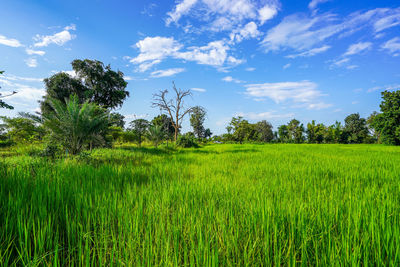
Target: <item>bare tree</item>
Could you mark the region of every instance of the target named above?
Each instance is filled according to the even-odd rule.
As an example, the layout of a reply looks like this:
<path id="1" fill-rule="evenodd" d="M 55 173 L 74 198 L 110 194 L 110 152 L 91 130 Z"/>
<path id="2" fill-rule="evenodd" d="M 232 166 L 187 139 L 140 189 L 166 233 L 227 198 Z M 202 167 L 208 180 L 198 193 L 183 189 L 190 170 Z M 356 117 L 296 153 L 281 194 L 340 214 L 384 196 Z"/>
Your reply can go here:
<path id="1" fill-rule="evenodd" d="M 157 107 L 162 111 L 166 112 L 170 116 L 175 132 L 174 139 L 177 140 L 178 133 L 181 126 L 181 123 L 185 115 L 193 111 L 193 107 L 185 108 L 183 99 L 187 96 L 191 96 L 192 94 L 190 90 L 185 90 L 177 89 L 173 81 L 173 89 L 176 95 L 174 99 L 167 99 L 168 89 L 162 90 L 158 93 L 153 95 L 153 101 L 152 106 Z"/>

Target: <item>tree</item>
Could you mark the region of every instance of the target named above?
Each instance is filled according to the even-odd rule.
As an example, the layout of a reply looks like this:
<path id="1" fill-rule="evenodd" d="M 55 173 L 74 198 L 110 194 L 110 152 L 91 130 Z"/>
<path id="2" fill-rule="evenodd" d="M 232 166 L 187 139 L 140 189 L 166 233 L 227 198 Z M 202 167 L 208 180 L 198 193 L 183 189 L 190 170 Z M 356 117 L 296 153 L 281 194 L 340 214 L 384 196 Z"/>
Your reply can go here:
<path id="1" fill-rule="evenodd" d="M 380 142 L 381 144 L 381 129 L 383 128 L 384 124 L 383 116 L 382 114 L 375 111 L 367 118 L 367 126 L 369 130 L 369 131 L 379 144 Z"/>
<path id="2" fill-rule="evenodd" d="M 380 105 L 381 113 L 376 116 L 373 121 L 372 125 L 376 131 L 381 137 L 383 143 L 388 144 L 396 145 L 400 145 L 400 90 L 395 91 L 386 91 L 382 92 L 382 101 Z"/>
<path id="3" fill-rule="evenodd" d="M 169 139 L 173 139 L 175 131 L 172 120 L 167 115 L 163 114 L 162 114 L 153 118 L 153 119 L 151 122 L 152 125 L 159 126 L 161 127 L 164 133 L 164 138 Z"/>
<path id="4" fill-rule="evenodd" d="M 39 140 L 43 137 L 45 132 L 42 126 L 33 120 L 25 117 L 20 116 L 15 118 L 3 117 L 0 118 L 4 121 L 4 126 L 7 131 L 7 136 L 9 136 L 13 141 L 18 142 L 31 142 L 35 140 Z"/>
<path id="5" fill-rule="evenodd" d="M 264 120 L 261 121 L 256 123 L 255 128 L 256 134 L 256 138 L 258 141 L 265 142 L 270 142 L 273 140 L 274 136 L 272 129 L 273 128 L 271 124 L 268 122 Z"/>
<path id="6" fill-rule="evenodd" d="M 18 92 L 14 91 L 13 92 L 7 95 L 2 95 L 0 92 L 0 108 L 13 109 L 14 109 L 14 107 L 6 103 L 2 100 L 3 98 L 11 96 L 17 93 Z M 0 71 L 0 75 L 2 75 L 4 72 L 5 71 Z"/>
<path id="7" fill-rule="evenodd" d="M 64 101 L 72 94 L 76 95 L 80 103 L 87 101 L 90 103 L 94 103 L 106 109 L 114 109 L 122 105 L 123 101 L 129 96 L 129 92 L 125 90 L 127 83 L 123 78 L 123 73 L 119 71 L 113 71 L 110 66 L 111 65 L 105 66 L 102 62 L 95 60 L 74 60 L 72 63 L 72 67 L 77 76 L 73 77 L 66 73 L 58 73 L 44 80 L 46 90 L 46 94 L 41 102 L 41 111 L 43 115 L 51 110 L 51 105 L 48 99 L 56 99 L 60 101 Z"/>
<path id="8" fill-rule="evenodd" d="M 365 141 L 368 136 L 368 130 L 367 126 L 366 121 L 365 119 L 360 117 L 359 113 L 353 113 L 355 114 L 351 114 L 345 118 L 345 121 L 344 132 L 347 138 L 346 138 L 348 143 L 361 143 L 365 142 Z"/>
<path id="9" fill-rule="evenodd" d="M 326 127 L 322 124 L 315 124 L 315 120 L 312 120 L 312 122 L 307 124 L 307 128 L 306 132 L 308 141 L 310 143 L 321 143 L 323 142 L 326 135 L 326 131 L 327 131 Z"/>
<path id="10" fill-rule="evenodd" d="M 137 142 L 139 147 L 140 147 L 142 142 L 143 142 L 143 138 L 145 135 L 149 126 L 150 125 L 148 121 L 144 119 L 137 119 L 130 122 L 130 131 L 131 131 L 135 134 L 136 138 L 136 142 Z"/>
<path id="11" fill-rule="evenodd" d="M 288 142 L 289 140 L 289 133 L 287 125 L 282 125 L 278 127 L 278 128 L 279 141 L 282 143 Z"/>
<path id="12" fill-rule="evenodd" d="M 152 125 L 148 128 L 147 133 L 147 137 L 154 145 L 157 148 L 159 144 L 163 141 L 165 137 L 165 133 L 160 125 Z"/>
<path id="13" fill-rule="evenodd" d="M 301 122 L 295 119 L 292 119 L 288 124 L 287 126 L 290 140 L 295 143 L 302 143 L 304 140 L 304 125 L 299 123 Z"/>
<path id="14" fill-rule="evenodd" d="M 193 107 L 190 118 L 190 125 L 192 126 L 195 136 L 200 139 L 200 138 L 204 138 L 205 132 L 204 123 L 206 115 L 206 112 L 204 108 L 199 106 Z"/>
<path id="15" fill-rule="evenodd" d="M 153 101 L 152 106 L 157 107 L 163 112 L 167 112 L 171 119 L 175 131 L 174 134 L 174 139 L 176 143 L 178 134 L 181 127 L 181 123 L 185 115 L 192 112 L 193 107 L 185 108 L 184 103 L 184 98 L 192 95 L 191 90 L 185 90 L 177 89 L 173 81 L 173 90 L 175 93 L 175 99 L 167 99 L 168 90 L 163 90 L 158 93 L 153 95 Z"/>
<path id="16" fill-rule="evenodd" d="M 104 141 L 104 132 L 109 128 L 109 119 L 108 112 L 97 105 L 93 103 L 86 102 L 82 104 L 79 103 L 78 96 L 73 95 L 64 102 L 57 99 L 48 99 L 50 105 L 54 112 L 51 112 L 43 114 L 44 124 L 51 132 L 53 139 L 59 143 L 72 154 L 76 154 L 86 147 L 92 147 L 93 142 L 99 142 Z"/>
<path id="17" fill-rule="evenodd" d="M 125 125 L 125 120 L 124 122 L 125 117 L 122 114 L 114 112 L 112 113 L 110 113 L 110 121 L 112 126 L 119 127 L 123 129 Z"/>
<path id="18" fill-rule="evenodd" d="M 233 135 L 234 140 L 240 143 L 241 143 L 244 141 L 250 141 L 255 140 L 255 135 L 256 133 L 255 126 L 254 124 L 250 124 L 247 120 L 240 120 L 240 121 L 236 126 Z"/>
<path id="19" fill-rule="evenodd" d="M 212 137 L 212 133 L 213 134 L 209 128 L 207 128 L 206 130 L 205 128 L 204 134 L 204 138 L 208 139 Z"/>

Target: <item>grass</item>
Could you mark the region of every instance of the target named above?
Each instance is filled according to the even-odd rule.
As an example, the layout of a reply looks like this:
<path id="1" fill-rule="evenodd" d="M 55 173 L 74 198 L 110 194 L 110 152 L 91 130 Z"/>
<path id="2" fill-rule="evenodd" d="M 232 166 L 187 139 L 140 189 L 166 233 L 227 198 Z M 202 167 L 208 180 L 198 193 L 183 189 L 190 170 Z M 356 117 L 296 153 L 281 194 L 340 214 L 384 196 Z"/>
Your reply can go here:
<path id="1" fill-rule="evenodd" d="M 197 149 L 174 150 L 126 147 L 96 150 L 87 158 L 70 158 L 53 161 L 17 153 L 2 157 L 0 161 L 0 266 L 54 266 L 59 265 L 84 266 L 153 266 L 157 265 L 178 266 L 196 265 L 201 266 L 231 265 L 244 266 L 298 265 L 335 266 L 400 266 L 400 148 L 375 145 L 284 145 L 212 145 Z"/>

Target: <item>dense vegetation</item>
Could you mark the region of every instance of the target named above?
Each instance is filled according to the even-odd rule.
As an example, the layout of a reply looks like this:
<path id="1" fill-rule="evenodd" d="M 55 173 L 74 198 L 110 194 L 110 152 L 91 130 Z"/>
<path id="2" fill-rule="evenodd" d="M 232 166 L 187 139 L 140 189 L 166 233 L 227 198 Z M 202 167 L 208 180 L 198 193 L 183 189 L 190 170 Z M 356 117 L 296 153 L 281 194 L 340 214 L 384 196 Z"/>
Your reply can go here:
<path id="1" fill-rule="evenodd" d="M 400 151 L 398 147 L 367 145 L 292 145 L 288 144 L 254 145 L 209 145 L 203 148 L 177 150 L 164 147 L 159 149 L 124 145 L 113 149 L 96 149 L 91 154 L 65 158 L 54 161 L 28 155 L 27 146 L 15 152 L 4 151 L 0 166 L 0 266 L 7 266 L 15 264 L 24 266 L 67 265 L 117 266 L 194 265 L 203 266 L 212 265 L 265 266 L 294 265 L 347 266 L 351 265 L 400 266 L 400 217 L 399 196 Z"/>

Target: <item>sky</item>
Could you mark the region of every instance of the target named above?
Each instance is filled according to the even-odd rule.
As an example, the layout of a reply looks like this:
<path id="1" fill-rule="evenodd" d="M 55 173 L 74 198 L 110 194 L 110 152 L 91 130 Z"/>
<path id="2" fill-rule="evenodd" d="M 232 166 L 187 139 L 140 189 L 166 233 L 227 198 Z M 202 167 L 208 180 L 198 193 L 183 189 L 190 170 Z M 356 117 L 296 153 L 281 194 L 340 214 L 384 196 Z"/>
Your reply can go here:
<path id="1" fill-rule="evenodd" d="M 38 102 L 45 93 L 43 79 L 61 71 L 74 75 L 70 63 L 75 59 L 97 59 L 124 73 L 130 96 L 117 111 L 125 116 L 127 121 L 139 118 L 151 119 L 161 112 L 151 106 L 152 96 L 160 90 L 171 89 L 173 80 L 178 88 L 191 89 L 194 95 L 186 100 L 186 106 L 201 105 L 208 113 L 205 125 L 215 134 L 222 134 L 233 116 L 242 116 L 252 122 L 263 120 L 271 122 L 274 128 L 295 118 L 306 124 L 312 120 L 329 125 L 337 121 L 343 121 L 347 115 L 358 112 L 364 117 L 379 109 L 382 90 L 400 89 L 400 2 L 396 0 L 370 0 L 358 1 L 336 0 L 202 0 L 124 1 L 89 0 L 85 1 L 33 0 L 2 0 L 0 4 L 0 69 L 6 72 L 0 78 L 1 94 L 14 91 L 19 93 L 4 100 L 16 108 L 12 111 L 1 109 L 0 115 L 15 116 L 19 111 L 33 112 L 38 111 Z M 190 131 L 187 117 L 182 131 Z"/>

